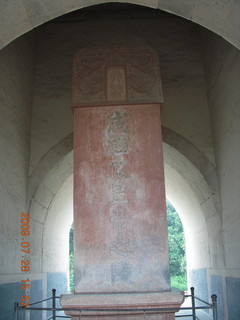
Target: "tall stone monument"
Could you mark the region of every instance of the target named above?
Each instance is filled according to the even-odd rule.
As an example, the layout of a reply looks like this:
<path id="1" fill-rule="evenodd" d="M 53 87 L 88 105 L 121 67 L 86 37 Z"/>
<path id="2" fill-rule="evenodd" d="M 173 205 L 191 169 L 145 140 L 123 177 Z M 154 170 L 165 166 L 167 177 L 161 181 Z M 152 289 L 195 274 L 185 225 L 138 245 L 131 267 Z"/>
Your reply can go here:
<path id="1" fill-rule="evenodd" d="M 152 49 L 128 47 L 93 47 L 80 50 L 74 59 L 73 78 L 74 142 L 74 199 L 75 293 L 61 296 L 62 307 L 69 309 L 66 313 L 76 320 L 86 317 L 109 319 L 115 317 L 137 319 L 143 312 L 145 317 L 161 320 L 174 320 L 174 312 L 178 310 L 183 300 L 183 293 L 170 291 L 170 286 L 166 213 L 160 111 L 160 107 L 163 102 L 158 57 Z M 175 310 L 165 311 L 157 310 L 161 308 L 175 308 Z M 85 309 L 81 312 L 73 309 Z"/>

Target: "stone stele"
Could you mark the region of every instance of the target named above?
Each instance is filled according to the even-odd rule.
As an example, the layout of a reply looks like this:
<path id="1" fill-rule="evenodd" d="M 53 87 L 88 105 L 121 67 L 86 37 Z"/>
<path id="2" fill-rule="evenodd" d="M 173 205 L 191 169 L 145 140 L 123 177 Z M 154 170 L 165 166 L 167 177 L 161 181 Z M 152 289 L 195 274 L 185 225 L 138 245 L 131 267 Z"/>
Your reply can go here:
<path id="1" fill-rule="evenodd" d="M 74 139 L 74 247 L 75 293 L 61 296 L 61 303 L 66 313 L 76 320 L 85 317 L 99 318 L 103 319 L 112 317 L 137 319 L 141 314 L 152 319 L 168 320 L 173 319 L 183 300 L 183 292 L 170 292 L 169 263 L 162 146 L 160 104 L 163 103 L 158 58 L 153 50 L 148 48 L 114 47 L 104 47 L 102 48 L 86 48 L 79 51 L 74 60 L 73 81 Z"/>

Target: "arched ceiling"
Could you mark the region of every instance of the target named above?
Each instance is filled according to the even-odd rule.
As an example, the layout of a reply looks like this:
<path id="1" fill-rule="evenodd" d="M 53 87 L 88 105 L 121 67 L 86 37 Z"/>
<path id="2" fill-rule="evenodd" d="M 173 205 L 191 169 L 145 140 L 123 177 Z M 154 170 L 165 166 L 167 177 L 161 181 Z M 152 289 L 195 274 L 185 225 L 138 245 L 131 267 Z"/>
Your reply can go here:
<path id="1" fill-rule="evenodd" d="M 194 22 L 216 33 L 231 43 L 238 48 L 240 48 L 240 1 L 236 0 L 129 0 L 125 1 L 113 0 L 104 0 L 106 1 L 97 0 L 15 0 L 0 1 L 0 48 L 2 48 L 15 39 L 27 32 L 44 23 L 62 15 L 82 8 L 94 5 L 113 2 L 120 2 L 140 5 L 169 12 Z"/>

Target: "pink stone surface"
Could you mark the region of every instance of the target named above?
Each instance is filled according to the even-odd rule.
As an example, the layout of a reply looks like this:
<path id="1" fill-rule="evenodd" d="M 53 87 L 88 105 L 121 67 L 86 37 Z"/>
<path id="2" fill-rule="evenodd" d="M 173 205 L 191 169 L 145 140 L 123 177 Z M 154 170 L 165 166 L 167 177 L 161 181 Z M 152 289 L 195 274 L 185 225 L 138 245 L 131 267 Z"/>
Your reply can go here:
<path id="1" fill-rule="evenodd" d="M 156 312 L 152 313 L 148 312 L 139 312 L 129 314 L 121 312 L 116 313 L 118 314 L 100 315 L 99 314 L 95 315 L 77 312 L 77 314 L 76 315 L 76 311 L 68 311 L 64 313 L 67 314 L 65 315 L 71 316 L 71 320 L 108 320 L 112 319 L 117 320 L 137 320 L 141 319 L 152 320 L 175 320 L 175 313 L 162 313 Z"/>
<path id="2" fill-rule="evenodd" d="M 127 310 L 132 309 L 140 309 L 149 310 L 155 308 L 174 308 L 179 309 L 180 304 L 182 304 L 184 299 L 184 293 L 181 291 L 174 292 L 158 292 L 138 293 L 113 293 L 111 294 L 107 293 L 99 295 L 100 294 L 67 294 L 61 296 L 61 302 L 64 307 L 74 308 L 91 309 L 100 309 L 104 310 L 111 309 L 123 309 Z"/>
<path id="3" fill-rule="evenodd" d="M 61 303 L 64 308 L 72 310 L 65 313 L 71 315 L 73 319 L 81 314 L 81 318 L 88 318 L 95 319 L 99 318 L 104 319 L 117 318 L 134 320 L 143 317 L 152 320 L 169 320 L 175 318 L 174 313 L 178 311 L 184 299 L 184 292 L 158 292 L 152 293 L 133 293 L 131 294 L 127 293 L 123 294 L 119 293 L 111 294 L 69 294 L 61 296 Z M 76 309 L 82 309 L 81 312 Z M 167 311 L 162 309 L 168 309 Z"/>
<path id="4" fill-rule="evenodd" d="M 74 204 L 75 269 L 75 293 L 146 292 L 169 290 L 169 274 L 168 245 L 165 200 L 162 146 L 159 103 L 147 105 L 132 105 L 108 107 L 99 106 L 74 109 L 75 128 L 74 133 Z"/>

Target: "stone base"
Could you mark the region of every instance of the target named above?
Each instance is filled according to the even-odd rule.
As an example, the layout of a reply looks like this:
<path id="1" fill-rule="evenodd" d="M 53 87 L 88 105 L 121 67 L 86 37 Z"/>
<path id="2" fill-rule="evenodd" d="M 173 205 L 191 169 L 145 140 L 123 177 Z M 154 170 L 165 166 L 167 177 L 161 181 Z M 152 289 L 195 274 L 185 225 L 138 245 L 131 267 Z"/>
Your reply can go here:
<path id="1" fill-rule="evenodd" d="M 108 320 L 113 317 L 117 319 L 125 319 L 138 320 L 139 316 L 149 320 L 175 320 L 175 314 L 179 309 L 184 300 L 184 293 L 180 291 L 178 292 L 156 292 L 134 293 L 83 294 L 69 294 L 61 295 L 61 304 L 64 309 L 70 309 L 65 311 L 65 315 L 70 315 L 72 320 L 88 319 L 95 320 L 99 319 L 104 320 Z M 82 312 L 78 310 L 82 308 Z"/>

